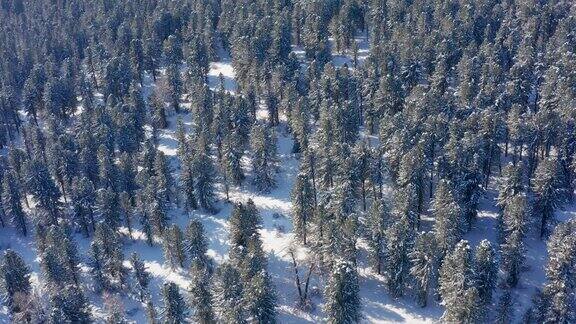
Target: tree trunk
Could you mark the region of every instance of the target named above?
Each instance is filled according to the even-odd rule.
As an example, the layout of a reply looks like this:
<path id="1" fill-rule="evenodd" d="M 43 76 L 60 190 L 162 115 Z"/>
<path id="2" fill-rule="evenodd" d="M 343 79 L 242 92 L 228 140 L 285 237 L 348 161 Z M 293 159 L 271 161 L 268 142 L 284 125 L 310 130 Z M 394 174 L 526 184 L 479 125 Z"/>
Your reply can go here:
<path id="1" fill-rule="evenodd" d="M 299 275 L 298 266 L 293 252 L 292 251 L 288 252 L 290 253 L 293 263 L 293 268 L 295 275 L 295 281 L 299 296 L 300 302 L 300 304 L 304 304 L 304 298 L 301 287 Z"/>

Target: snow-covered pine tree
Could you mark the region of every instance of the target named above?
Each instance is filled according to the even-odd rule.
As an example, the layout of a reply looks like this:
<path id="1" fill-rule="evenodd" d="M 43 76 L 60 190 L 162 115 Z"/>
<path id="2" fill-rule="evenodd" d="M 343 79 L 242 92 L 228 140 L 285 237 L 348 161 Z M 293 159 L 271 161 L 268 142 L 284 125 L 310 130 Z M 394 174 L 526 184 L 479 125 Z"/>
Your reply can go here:
<path id="1" fill-rule="evenodd" d="M 87 324 L 92 322 L 91 309 L 89 302 L 80 288 L 74 285 L 66 285 L 66 286 L 55 291 L 51 291 L 50 298 L 51 311 L 49 317 L 51 323 L 72 323 Z"/>
<path id="2" fill-rule="evenodd" d="M 243 152 L 242 146 L 239 142 L 239 138 L 236 138 L 237 134 L 229 132 L 225 134 L 223 141 L 222 158 L 223 172 L 227 180 L 236 185 L 240 185 L 245 177 L 244 173 L 242 169 L 242 163 L 241 163 Z"/>
<path id="3" fill-rule="evenodd" d="M 288 118 L 291 130 L 292 130 L 294 142 L 293 141 L 292 153 L 298 154 L 309 149 L 309 138 L 311 135 L 311 128 L 309 124 L 310 117 L 309 114 L 308 102 L 305 97 L 300 97 L 292 109 L 290 118 Z M 291 102 L 286 104 L 290 108 L 292 104 Z"/>
<path id="4" fill-rule="evenodd" d="M 119 194 L 119 205 L 120 213 L 124 222 L 123 222 L 127 229 L 129 238 L 132 239 L 133 237 L 133 228 L 134 206 L 132 205 L 132 201 L 129 194 L 125 190 Z"/>
<path id="5" fill-rule="evenodd" d="M 222 147 L 223 141 L 225 134 L 230 132 L 231 126 L 232 126 L 230 118 L 230 109 L 232 105 L 232 100 L 225 92 L 223 82 L 224 77 L 220 73 L 221 81 L 221 87 L 220 91 L 216 94 L 215 98 L 216 104 L 214 108 L 214 114 L 212 123 L 211 128 L 212 138 L 216 146 L 217 156 L 220 160 L 222 156 Z"/>
<path id="6" fill-rule="evenodd" d="M 146 301 L 145 305 L 145 309 L 147 322 L 149 324 L 156 324 L 160 323 L 158 320 L 158 315 L 155 307 L 151 299 L 149 297 Z"/>
<path id="7" fill-rule="evenodd" d="M 504 209 L 510 198 L 519 194 L 525 190 L 523 175 L 523 164 L 520 162 L 515 165 L 511 163 L 504 167 L 502 173 L 502 180 L 499 186 L 499 194 L 497 200 L 498 205 L 503 209 Z"/>
<path id="8" fill-rule="evenodd" d="M 463 240 L 456 244 L 455 248 L 450 252 L 445 257 L 440 270 L 439 285 L 439 290 L 445 310 L 442 319 L 448 322 L 469 323 L 473 323 L 481 320 L 481 300 L 478 291 L 474 285 L 474 277 L 471 251 L 467 241 Z"/>
<path id="9" fill-rule="evenodd" d="M 571 220 L 557 226 L 554 231 L 548 242 L 548 250 L 549 258 L 546 267 L 546 273 L 547 281 L 544 286 L 543 292 L 544 306 L 539 310 L 544 318 L 544 323 L 571 323 L 576 322 L 576 287 L 574 283 L 576 276 L 576 220 Z"/>
<path id="10" fill-rule="evenodd" d="M 252 163 L 254 175 L 253 182 L 257 190 L 264 192 L 268 192 L 274 188 L 276 184 L 275 178 L 277 157 L 276 138 L 273 133 L 268 127 L 256 123 L 252 128 L 250 140 L 252 151 Z"/>
<path id="11" fill-rule="evenodd" d="M 419 224 L 419 215 L 422 211 L 424 200 L 424 195 L 426 188 L 425 181 L 427 161 L 423 150 L 423 146 L 421 145 L 417 145 L 404 155 L 401 161 L 397 179 L 396 182 L 399 187 L 403 187 L 410 185 L 415 189 L 416 198 L 415 196 L 417 217 L 415 226 L 417 231 Z"/>
<path id="12" fill-rule="evenodd" d="M 151 124 L 155 127 L 161 129 L 167 128 L 168 124 L 166 114 L 166 107 L 164 102 L 156 91 L 153 91 L 148 100 L 151 113 Z"/>
<path id="13" fill-rule="evenodd" d="M 327 322 L 333 324 L 358 323 L 362 319 L 361 306 L 361 302 L 359 292 L 360 291 L 356 266 L 349 262 L 338 260 L 335 263 L 325 288 L 325 299 L 324 310 Z"/>
<path id="14" fill-rule="evenodd" d="M 225 263 L 218 267 L 215 274 L 214 289 L 215 309 L 219 320 L 228 323 L 241 323 L 245 322 L 245 310 L 243 306 L 243 283 L 238 279 L 240 275 L 237 269 L 229 263 Z"/>
<path id="15" fill-rule="evenodd" d="M 178 225 L 174 224 L 166 229 L 163 235 L 163 247 L 164 255 L 165 259 L 172 269 L 176 269 L 178 267 L 183 267 L 185 259 L 183 235 L 182 231 Z"/>
<path id="16" fill-rule="evenodd" d="M 353 167 L 354 172 L 356 175 L 358 184 L 359 184 L 362 201 L 362 206 L 363 212 L 367 210 L 368 181 L 370 178 L 370 163 L 372 158 L 370 149 L 369 144 L 365 141 L 358 141 L 352 152 L 353 156 L 355 156 L 356 160 Z"/>
<path id="17" fill-rule="evenodd" d="M 510 198 L 503 212 L 502 218 L 503 238 L 500 248 L 501 258 L 501 269 L 504 274 L 504 280 L 509 287 L 515 287 L 519 280 L 520 273 L 524 260 L 524 252 L 525 248 L 524 241 L 526 223 L 526 219 L 529 212 L 528 208 L 527 199 L 523 193 Z"/>
<path id="18" fill-rule="evenodd" d="M 102 221 L 113 229 L 117 229 L 120 224 L 120 218 L 119 201 L 117 193 L 111 188 L 102 188 L 97 191 L 97 198 L 96 205 L 97 211 Z"/>
<path id="19" fill-rule="evenodd" d="M 59 199 L 61 195 L 48 170 L 45 163 L 37 157 L 25 163 L 24 172 L 25 186 L 28 193 L 32 195 L 37 203 L 38 206 L 47 212 L 50 217 L 51 218 L 47 221 L 55 226 L 58 222 L 60 204 Z"/>
<path id="20" fill-rule="evenodd" d="M 245 204 L 239 203 L 234 206 L 229 220 L 230 232 L 230 243 L 231 247 L 236 247 L 238 246 L 247 247 L 248 243 L 251 239 L 255 239 L 260 240 L 260 236 L 258 231 L 261 227 L 261 217 L 252 200 L 250 198 Z"/>
<path id="21" fill-rule="evenodd" d="M 531 299 L 531 306 L 527 309 L 522 318 L 522 323 L 545 323 L 545 318 L 546 311 L 549 306 L 549 301 L 544 295 L 541 289 L 537 288 Z"/>
<path id="22" fill-rule="evenodd" d="M 194 159 L 194 174 L 196 175 L 195 186 L 195 194 L 199 204 L 202 208 L 210 213 L 216 213 L 217 211 L 215 205 L 216 201 L 216 197 L 214 185 L 214 181 L 216 178 L 216 171 L 212 160 L 206 151 L 202 149 L 199 149 Z M 200 148 L 203 144 L 199 144 Z"/>
<path id="23" fill-rule="evenodd" d="M 296 178 L 296 180 L 292 190 L 292 219 L 294 226 L 295 235 L 301 240 L 303 244 L 307 245 L 307 236 L 309 224 L 313 221 L 314 209 L 314 193 L 308 175 L 304 173 L 300 173 Z"/>
<path id="24" fill-rule="evenodd" d="M 403 296 L 409 272 L 410 264 L 408 254 L 414 241 L 412 227 L 406 216 L 399 216 L 394 222 L 386 231 L 386 248 L 385 252 L 386 260 L 384 264 L 384 274 L 387 279 L 386 284 L 388 291 L 393 297 Z"/>
<path id="25" fill-rule="evenodd" d="M 154 242 L 154 235 L 152 227 L 152 223 L 150 217 L 150 212 L 142 206 L 143 204 L 141 200 L 140 205 L 140 218 L 139 220 L 142 227 L 142 231 L 145 235 L 146 241 L 149 246 L 153 246 Z"/>
<path id="26" fill-rule="evenodd" d="M 382 158 L 381 148 L 374 148 L 371 150 L 370 173 L 370 184 L 372 188 L 373 200 L 381 199 L 383 196 L 383 188 L 385 179 L 384 175 L 386 171 L 386 165 L 385 167 L 383 156 Z"/>
<path id="27" fill-rule="evenodd" d="M 435 196 L 431 204 L 431 209 L 432 215 L 435 219 L 434 230 L 440 254 L 442 255 L 447 253 L 452 250 L 462 237 L 462 219 L 461 210 L 452 193 L 452 189 L 447 181 L 441 180 L 438 185 L 436 191 Z"/>
<path id="28" fill-rule="evenodd" d="M 5 214 L 10 219 L 12 223 L 22 235 L 26 236 L 28 231 L 27 228 L 26 215 L 23 209 L 21 199 L 21 190 L 17 174 L 13 171 L 5 171 L 2 181 L 2 191 L 1 196 L 2 208 Z"/>
<path id="29" fill-rule="evenodd" d="M 410 273 L 416 282 L 417 300 L 418 305 L 426 308 L 428 295 L 432 285 L 437 279 L 439 262 L 438 258 L 439 256 L 434 233 L 430 232 L 421 232 L 416 238 L 412 251 L 408 254 L 411 264 Z"/>
<path id="30" fill-rule="evenodd" d="M 173 193 L 173 189 L 174 181 L 172 177 L 170 168 L 166 157 L 162 151 L 158 150 L 155 155 L 153 167 L 154 175 L 154 180 L 156 184 L 156 194 L 160 203 L 165 206 L 170 202 L 174 201 Z"/>
<path id="31" fill-rule="evenodd" d="M 123 264 L 124 258 L 121 243 L 116 232 L 115 232 L 105 223 L 98 223 L 91 246 L 93 270 L 97 270 L 101 272 L 102 280 L 101 284 L 104 289 L 121 289 L 127 284 L 127 270 Z"/>
<path id="32" fill-rule="evenodd" d="M 133 156 L 129 153 L 125 152 L 120 155 L 118 162 L 118 191 L 127 193 L 131 201 L 135 199 L 135 192 L 138 188 L 138 184 L 136 183 L 136 179 L 137 167 Z"/>
<path id="33" fill-rule="evenodd" d="M 98 147 L 97 156 L 98 165 L 99 183 L 99 188 L 116 190 L 117 186 L 116 184 L 117 176 L 117 172 L 115 164 L 113 162 L 113 156 L 107 146 L 102 144 Z"/>
<path id="34" fill-rule="evenodd" d="M 104 293 L 103 296 L 104 304 L 104 308 L 106 315 L 105 320 L 105 324 L 128 324 L 122 301 L 119 295 L 115 295 L 108 293 Z"/>
<path id="35" fill-rule="evenodd" d="M 9 309 L 10 313 L 14 313 L 22 311 L 15 302 L 15 298 L 19 295 L 28 296 L 31 292 L 32 289 L 30 281 L 30 270 L 20 255 L 11 249 L 7 249 L 3 254 L 0 264 L 0 291 L 3 299 Z"/>
<path id="36" fill-rule="evenodd" d="M 194 160 L 192 155 L 190 152 L 186 152 L 183 157 L 180 157 L 181 161 L 180 172 L 180 186 L 184 197 L 185 207 L 188 210 L 194 210 L 198 208 L 198 202 L 196 196 L 195 179 Z"/>
<path id="37" fill-rule="evenodd" d="M 208 244 L 206 236 L 203 225 L 198 219 L 191 219 L 186 228 L 184 232 L 184 242 L 183 240 L 185 254 L 190 258 L 191 262 L 197 262 L 202 265 L 206 269 L 208 269 L 210 265 L 209 257 L 206 254 L 208 248 Z"/>
<path id="38" fill-rule="evenodd" d="M 512 323 L 514 318 L 514 305 L 512 296 L 511 291 L 507 288 L 502 294 L 499 299 L 496 309 L 495 314 L 493 319 L 495 324 L 505 324 Z"/>
<path id="39" fill-rule="evenodd" d="M 74 178 L 72 185 L 71 196 L 75 219 L 77 224 L 80 228 L 84 236 L 88 238 L 90 231 L 95 231 L 95 221 L 94 214 L 96 199 L 95 200 L 96 195 L 93 184 L 88 177 L 83 177 L 79 178 Z"/>
<path id="40" fill-rule="evenodd" d="M 51 288 L 57 288 L 63 285 L 72 283 L 73 282 L 70 274 L 62 263 L 59 257 L 58 252 L 56 247 L 52 246 L 47 246 L 44 250 L 41 255 L 41 259 L 40 266 L 45 279 L 46 279 L 46 285 Z"/>
<path id="41" fill-rule="evenodd" d="M 165 91 L 167 92 L 166 95 L 171 106 L 177 114 L 180 112 L 180 99 L 182 92 L 182 83 L 178 65 L 174 63 L 167 66 L 166 73 L 166 86 Z"/>
<path id="42" fill-rule="evenodd" d="M 133 288 L 137 290 L 139 300 L 140 300 L 142 303 L 149 292 L 148 287 L 150 280 L 150 275 L 147 271 L 144 262 L 140 258 L 136 252 L 132 252 L 130 259 L 130 263 L 132 267 L 133 278 L 134 280 Z"/>
<path id="43" fill-rule="evenodd" d="M 163 307 L 161 313 L 162 322 L 169 324 L 181 324 L 186 323 L 186 319 L 188 312 L 188 310 L 184 300 L 179 290 L 179 287 L 175 283 L 171 282 L 166 282 L 162 287 L 162 293 Z"/>
<path id="44" fill-rule="evenodd" d="M 211 127 L 213 123 L 214 103 L 214 94 L 204 82 L 200 84 L 196 85 L 192 92 L 196 94 L 193 98 L 192 104 L 194 131 L 197 137 L 203 137 L 207 139 L 211 138 Z"/>
<path id="45" fill-rule="evenodd" d="M 354 215 L 356 210 L 358 195 L 357 196 L 358 180 L 354 170 L 354 163 L 347 145 L 338 150 L 339 155 L 335 158 L 338 164 L 337 175 L 334 179 L 334 192 L 330 202 L 330 210 L 339 218 L 344 219 Z"/>
<path id="46" fill-rule="evenodd" d="M 319 124 L 319 128 L 316 134 L 316 137 L 319 144 L 318 151 L 319 153 L 316 159 L 319 186 L 323 189 L 330 189 L 333 185 L 333 180 L 336 166 L 334 159 L 334 145 L 333 122 L 330 117 L 330 112 L 328 111 L 330 103 L 330 100 L 325 100 L 322 105 L 322 107 Z"/>
<path id="47" fill-rule="evenodd" d="M 501 209 L 501 213 L 499 213 L 497 226 L 498 232 L 498 238 L 500 242 L 503 242 L 505 238 L 506 227 L 505 222 L 505 213 L 508 203 L 515 201 L 515 197 L 519 195 L 524 195 L 525 188 L 523 176 L 523 165 L 521 161 L 515 165 L 511 164 L 507 165 L 503 170 L 503 179 L 499 186 L 499 194 L 497 200 L 497 204 Z"/>
<path id="48" fill-rule="evenodd" d="M 558 176 L 557 162 L 552 159 L 545 159 L 538 164 L 532 180 L 532 187 L 535 197 L 535 212 L 539 219 L 540 231 L 540 237 L 543 238 L 547 235 L 549 226 L 554 222 L 554 212 L 560 205 L 563 199 L 564 195 L 560 180 Z"/>
<path id="49" fill-rule="evenodd" d="M 475 278 L 475 287 L 477 288 L 480 299 L 485 308 L 492 304 L 492 294 L 496 284 L 498 272 L 498 266 L 495 252 L 490 242 L 486 239 L 481 241 L 477 247 L 475 252 L 473 269 Z M 485 319 L 487 314 L 486 313 L 484 317 Z"/>
<path id="50" fill-rule="evenodd" d="M 254 275 L 245 286 L 244 295 L 244 301 L 249 322 L 276 324 L 276 293 L 273 284 L 269 275 L 265 269 L 263 269 Z"/>
<path id="51" fill-rule="evenodd" d="M 410 183 L 403 187 L 397 187 L 394 191 L 393 201 L 395 217 L 404 217 L 408 223 L 410 227 L 409 231 L 414 232 L 417 226 L 419 215 L 417 211 L 417 195 L 416 188 Z"/>
<path id="52" fill-rule="evenodd" d="M 75 284 L 79 284 L 79 271 L 80 258 L 76 244 L 72 238 L 70 231 L 66 228 L 62 226 L 51 226 L 47 232 L 44 245 L 55 248 L 59 261 L 61 264 L 70 280 Z"/>
<path id="53" fill-rule="evenodd" d="M 157 190 L 156 177 L 150 177 L 145 181 L 146 187 L 141 190 L 140 199 L 140 207 L 142 210 L 142 214 L 145 214 L 148 221 L 148 224 L 143 223 L 142 225 L 151 226 L 150 231 L 161 236 L 168 225 L 167 207 L 159 196 Z"/>
<path id="54" fill-rule="evenodd" d="M 214 311 L 213 300 L 210 284 L 210 275 L 209 275 L 205 265 L 197 258 L 192 259 L 192 264 L 190 272 L 191 276 L 191 282 L 189 288 L 189 298 L 188 300 L 193 310 L 193 318 L 195 322 L 202 324 L 211 324 L 216 322 Z"/>
<path id="55" fill-rule="evenodd" d="M 248 285 L 252 277 L 263 270 L 266 270 L 267 266 L 267 260 L 259 235 L 255 235 L 250 237 L 246 246 L 237 246 L 229 251 L 229 256 L 232 262 L 236 264 L 241 275 L 241 277 L 245 284 L 245 286 Z"/>
<path id="56" fill-rule="evenodd" d="M 367 236 L 367 240 L 369 247 L 369 256 L 372 267 L 376 273 L 380 274 L 383 269 L 385 261 L 386 243 L 386 231 L 391 220 L 390 212 L 386 203 L 381 199 L 380 199 L 373 202 L 368 213 L 366 221 L 366 226 L 368 231 Z"/>

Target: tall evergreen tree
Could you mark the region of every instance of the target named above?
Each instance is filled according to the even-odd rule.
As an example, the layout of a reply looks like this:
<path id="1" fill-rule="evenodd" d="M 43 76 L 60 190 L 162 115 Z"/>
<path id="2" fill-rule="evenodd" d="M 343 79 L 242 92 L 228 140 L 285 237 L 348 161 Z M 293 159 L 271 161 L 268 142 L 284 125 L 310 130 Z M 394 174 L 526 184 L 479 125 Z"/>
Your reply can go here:
<path id="1" fill-rule="evenodd" d="M 161 98 L 156 91 L 153 91 L 149 99 L 148 100 L 151 113 L 151 122 L 153 126 L 157 128 L 162 129 L 167 128 L 168 124 L 166 113 L 166 109 L 164 101 Z"/>
<path id="2" fill-rule="evenodd" d="M 80 256 L 75 242 L 69 229 L 62 226 L 51 226 L 48 230 L 45 240 L 45 245 L 49 247 L 56 247 L 55 250 L 62 265 L 70 278 L 70 281 L 75 284 L 79 284 L 79 272 Z"/>
<path id="3" fill-rule="evenodd" d="M 28 192 L 32 194 L 38 205 L 38 206 L 46 211 L 50 217 L 49 223 L 56 225 L 58 221 L 60 205 L 59 199 L 60 197 L 60 193 L 49 173 L 45 163 L 41 159 L 35 158 L 25 163 L 25 185 Z"/>
<path id="4" fill-rule="evenodd" d="M 240 274 L 236 268 L 229 263 L 223 263 L 217 270 L 215 274 L 214 292 L 215 302 L 215 309 L 219 320 L 224 322 L 233 323 L 245 323 L 245 312 L 242 301 L 243 295 L 243 286 L 242 282 L 238 280 Z"/>
<path id="5" fill-rule="evenodd" d="M 196 262 L 200 264 L 206 269 L 210 264 L 208 256 L 207 257 L 208 244 L 204 228 L 201 222 L 197 219 L 192 219 L 188 224 L 185 230 L 184 235 L 184 239 L 183 243 L 185 252 L 192 262 Z"/>
<path id="6" fill-rule="evenodd" d="M 500 297 L 494 318 L 494 322 L 497 324 L 502 324 L 511 323 L 513 320 L 514 311 L 513 304 L 512 294 L 511 294 L 510 290 L 506 290 Z"/>
<path id="7" fill-rule="evenodd" d="M 384 267 L 386 255 L 385 256 L 386 248 L 386 232 L 389 225 L 391 216 L 387 206 L 383 200 L 378 200 L 373 202 L 366 221 L 367 222 L 369 251 L 370 262 L 376 273 L 380 274 Z"/>
<path id="8" fill-rule="evenodd" d="M 480 304 L 481 300 L 477 289 L 474 285 L 474 277 L 472 259 L 472 254 L 468 242 L 463 240 L 459 242 L 451 252 L 445 257 L 440 270 L 439 285 L 439 289 L 445 309 L 442 319 L 449 322 L 473 323 L 481 320 L 481 313 Z"/>
<path id="9" fill-rule="evenodd" d="M 215 204 L 215 197 L 214 180 L 216 177 L 216 173 L 215 168 L 211 159 L 203 149 L 200 149 L 195 158 L 194 165 L 194 173 L 196 174 L 195 189 L 195 194 L 199 204 L 202 208 L 211 213 L 216 213 Z"/>
<path id="10" fill-rule="evenodd" d="M 116 192 L 111 188 L 103 188 L 97 191 L 97 201 L 96 203 L 97 207 L 97 211 L 102 221 L 115 230 L 120 224 L 120 215 L 119 202 L 119 198 Z"/>
<path id="11" fill-rule="evenodd" d="M 498 267 L 495 252 L 493 248 L 488 240 L 482 240 L 476 249 L 474 259 L 474 267 L 473 267 L 475 278 L 475 285 L 478 291 L 479 298 L 484 305 L 487 306 L 491 305 L 492 299 L 492 294 L 496 284 L 496 280 L 498 273 Z"/>
<path id="12" fill-rule="evenodd" d="M 127 324 L 128 322 L 126 318 L 125 311 L 124 311 L 122 302 L 118 295 L 114 295 L 105 293 L 103 298 L 104 300 L 104 308 L 106 312 L 105 323 L 108 324 Z"/>
<path id="13" fill-rule="evenodd" d="M 181 294 L 177 285 L 172 282 L 168 282 L 163 285 L 162 290 L 162 297 L 164 305 L 162 309 L 161 315 L 163 323 L 176 324 L 182 323 L 186 323 L 187 309 L 184 299 Z"/>
<path id="14" fill-rule="evenodd" d="M 434 229 L 436 239 L 440 253 L 446 253 L 452 250 L 455 245 L 462 239 L 461 210 L 453 195 L 449 184 L 445 181 L 441 181 L 437 187 L 434 199 L 431 205 L 432 214 L 435 218 Z"/>
<path id="15" fill-rule="evenodd" d="M 507 165 L 503 170 L 503 180 L 499 187 L 498 204 L 501 208 L 505 208 L 506 205 L 510 198 L 519 194 L 524 191 L 523 176 L 522 171 L 523 171 L 521 163 L 515 165 L 511 164 Z"/>
<path id="16" fill-rule="evenodd" d="M 409 255 L 412 265 L 410 269 L 410 273 L 416 282 L 417 296 L 417 302 L 419 306 L 424 307 L 427 305 L 427 297 L 438 271 L 438 253 L 434 233 L 428 232 L 423 232 L 417 237 L 413 248 Z"/>
<path id="17" fill-rule="evenodd" d="M 146 301 L 146 313 L 147 323 L 150 324 L 157 324 L 159 323 L 157 314 L 156 309 L 153 304 L 151 299 L 149 297 Z"/>
<path id="18" fill-rule="evenodd" d="M 338 261 L 334 266 L 325 289 L 326 302 L 324 306 L 324 310 L 326 315 L 326 321 L 329 323 L 359 323 L 362 317 L 361 308 L 361 302 L 359 294 L 359 290 L 358 274 L 355 265 L 342 261 Z"/>
<path id="19" fill-rule="evenodd" d="M 186 152 L 181 160 L 181 166 L 180 177 L 181 187 L 183 192 L 186 210 L 194 209 L 194 210 L 198 208 L 198 203 L 196 195 L 195 180 L 195 173 L 192 156 L 189 152 Z"/>
<path id="20" fill-rule="evenodd" d="M 274 289 L 273 284 L 269 275 L 266 270 L 261 270 L 254 275 L 246 286 L 244 293 L 244 300 L 248 314 L 248 319 L 250 322 L 265 323 L 276 323 L 276 293 Z"/>
<path id="21" fill-rule="evenodd" d="M 96 280 L 102 280 L 99 283 L 103 289 L 122 289 L 126 284 L 127 270 L 123 264 L 124 258 L 121 243 L 116 233 L 105 223 L 98 223 L 91 246 L 91 252 L 93 271 Z"/>
<path id="22" fill-rule="evenodd" d="M 21 190 L 17 176 L 13 171 L 6 171 L 2 180 L 2 196 L 1 194 L 2 206 L 4 212 L 22 235 L 26 236 L 28 231 L 27 228 L 26 216 L 22 206 L 21 197 Z"/>
<path id="23" fill-rule="evenodd" d="M 264 192 L 268 192 L 274 188 L 276 184 L 275 176 L 276 168 L 275 164 L 277 159 L 276 154 L 276 139 L 269 129 L 261 125 L 257 124 L 253 126 L 250 139 L 252 150 L 252 163 L 254 175 L 253 182 L 257 190 Z"/>
<path id="24" fill-rule="evenodd" d="M 177 114 L 180 112 L 180 99 L 182 91 L 182 83 L 180 74 L 178 66 L 175 64 L 171 64 L 167 66 L 166 73 L 166 96 L 169 100 L 171 106 Z"/>
<path id="25" fill-rule="evenodd" d="M 243 153 L 242 145 L 238 142 L 241 140 L 236 137 L 236 134 L 229 133 L 224 136 L 222 147 L 222 161 L 225 178 L 232 183 L 236 185 L 240 185 L 245 177 L 242 167 L 241 161 Z"/>
<path id="26" fill-rule="evenodd" d="M 174 181 L 172 177 L 170 168 L 166 157 L 162 151 L 158 150 L 155 153 L 153 167 L 153 177 L 156 184 L 156 195 L 158 198 L 160 204 L 166 205 L 170 202 L 174 202 L 173 193 L 173 189 L 172 191 Z"/>
<path id="27" fill-rule="evenodd" d="M 15 300 L 21 295 L 26 296 L 30 294 L 32 289 L 30 281 L 30 270 L 20 255 L 9 248 L 3 253 L 2 260 L 0 264 L 0 290 L 2 293 L 3 298 L 11 313 L 16 313 L 22 311 L 19 307 L 24 305 L 16 305 Z"/>
<path id="28" fill-rule="evenodd" d="M 301 172 L 297 177 L 292 192 L 292 219 L 296 236 L 305 244 L 307 244 L 307 236 L 309 224 L 313 221 L 314 209 L 315 208 L 313 188 L 307 175 Z"/>
<path id="29" fill-rule="evenodd" d="M 189 302 L 194 311 L 193 318 L 195 322 L 203 324 L 211 324 L 216 322 L 216 320 L 213 308 L 213 299 L 210 287 L 210 278 L 204 264 L 202 264 L 198 259 L 193 259 L 191 270 L 191 283 L 189 289 Z"/>
<path id="30" fill-rule="evenodd" d="M 95 223 L 94 212 L 96 201 L 96 195 L 93 184 L 87 177 L 82 177 L 73 179 L 72 191 L 71 195 L 75 218 L 85 237 L 88 237 L 90 232 L 95 230 Z"/>
<path id="31" fill-rule="evenodd" d="M 546 267 L 546 273 L 547 281 L 544 286 L 543 293 L 544 306 L 539 311 L 543 315 L 545 323 L 570 323 L 576 321 L 576 287 L 574 284 L 576 273 L 576 221 L 572 220 L 566 223 L 558 225 L 554 231 L 548 243 L 548 248 L 549 258 Z"/>
<path id="32" fill-rule="evenodd" d="M 169 263 L 171 268 L 174 269 L 178 267 L 183 267 L 185 259 L 184 246 L 183 238 L 183 234 L 180 228 L 176 225 L 172 225 L 164 232 L 163 243 L 163 247 L 165 259 Z"/>
<path id="33" fill-rule="evenodd" d="M 535 198 L 535 212 L 538 216 L 540 220 L 540 237 L 542 238 L 548 234 L 548 227 L 554 220 L 554 212 L 559 206 L 562 201 L 564 193 L 558 178 L 558 173 L 556 161 L 549 159 L 540 162 L 537 167 L 532 180 L 532 185 Z"/>
<path id="34" fill-rule="evenodd" d="M 387 280 L 387 288 L 392 296 L 403 296 L 406 283 L 408 277 L 410 264 L 408 256 L 413 240 L 412 226 L 405 216 L 399 216 L 390 227 L 386 230 L 386 248 L 385 252 L 386 258 L 384 273 Z"/>
<path id="35" fill-rule="evenodd" d="M 62 289 L 51 293 L 50 300 L 51 307 L 50 318 L 50 322 L 55 323 L 92 323 L 91 308 L 87 299 L 82 291 L 76 285 L 67 285 Z"/>
<path id="36" fill-rule="evenodd" d="M 147 271 L 144 262 L 140 258 L 137 253 L 133 252 L 131 255 L 130 262 L 132 269 L 134 280 L 134 286 L 137 290 L 139 299 L 140 301 L 144 301 L 145 296 L 147 296 L 148 292 L 148 287 L 150 280 L 150 275 Z"/>
<path id="37" fill-rule="evenodd" d="M 504 237 L 500 247 L 501 257 L 501 268 L 504 274 L 505 281 L 511 288 L 517 285 L 524 260 L 524 252 L 525 248 L 524 241 L 526 223 L 526 219 L 529 214 L 526 195 L 517 195 L 508 202 L 502 216 L 503 221 Z"/>

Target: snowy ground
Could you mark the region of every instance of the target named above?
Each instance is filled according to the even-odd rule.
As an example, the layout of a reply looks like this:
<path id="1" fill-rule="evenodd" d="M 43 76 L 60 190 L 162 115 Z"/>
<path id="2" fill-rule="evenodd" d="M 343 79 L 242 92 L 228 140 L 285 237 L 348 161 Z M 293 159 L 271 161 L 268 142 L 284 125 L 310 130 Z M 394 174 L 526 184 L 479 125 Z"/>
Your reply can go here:
<path id="1" fill-rule="evenodd" d="M 278 293 L 279 323 L 295 323 L 318 322 L 323 317 L 321 309 L 322 300 L 318 295 L 313 298 L 316 307 L 310 312 L 303 312 L 294 307 L 297 297 L 288 250 L 292 242 L 290 214 L 290 193 L 298 168 L 298 161 L 291 151 L 292 141 L 280 125 L 278 132 L 280 168 L 277 177 L 279 187 L 268 194 L 260 194 L 254 191 L 250 183 L 250 173 L 244 186 L 230 189 L 231 201 L 244 201 L 251 197 L 261 213 L 263 220 L 262 239 L 269 258 L 269 269 Z M 397 299 L 390 298 L 385 290 L 383 278 L 371 272 L 361 261 L 360 276 L 361 292 L 365 321 L 373 323 L 405 322 L 412 323 L 436 322 L 442 314 L 442 307 L 431 300 L 427 308 L 418 308 L 410 295 Z M 125 238 L 125 259 L 134 251 L 141 256 L 153 278 L 151 286 L 153 300 L 156 307 L 162 306 L 159 289 L 164 281 L 173 281 L 186 290 L 190 279 L 186 270 L 173 271 L 165 264 L 161 246 L 157 244 L 150 248 L 146 243 L 143 233 L 136 230 L 133 240 Z M 198 211 L 187 213 L 177 207 L 170 211 L 171 221 L 184 228 L 191 217 L 203 221 L 210 244 L 209 253 L 218 263 L 225 259 L 228 249 L 227 239 L 228 235 L 227 221 L 232 205 L 224 202 L 224 194 L 220 192 L 219 212 L 213 216 Z M 530 298 L 535 288 L 541 286 L 545 279 L 543 269 L 546 259 L 546 245 L 531 234 L 527 242 L 527 265 L 518 288 L 514 290 L 517 320 L 530 302 Z M 479 217 L 472 231 L 465 236 L 473 246 L 485 238 L 496 244 L 496 220 L 497 210 L 494 206 L 495 192 L 492 188 L 481 201 Z M 31 239 L 18 236 L 11 228 L 2 228 L 0 232 L 0 250 L 11 248 L 21 253 L 33 272 L 32 279 L 35 285 L 39 285 L 39 264 L 35 245 Z M 219 88 L 221 73 L 225 87 L 229 92 L 235 92 L 234 72 L 229 59 L 212 63 L 208 81 L 211 88 Z M 160 149 L 171 158 L 172 167 L 177 168 L 176 154 L 177 142 L 175 138 L 176 116 L 170 116 L 170 128 L 160 133 Z M 131 297 L 124 297 L 125 308 L 130 319 L 138 323 L 146 322 L 142 305 Z M 87 250 L 91 242 L 80 235 L 75 236 L 83 261 L 82 271 L 85 283 L 89 283 L 86 262 Z M 90 292 L 89 296 L 94 306 L 93 310 L 96 317 L 102 316 L 102 298 Z M 576 204 L 556 213 L 560 221 L 576 216 Z M 334 55 L 334 64 L 339 66 L 350 62 L 350 56 Z M 360 45 L 360 62 L 367 56 L 367 44 L 359 39 Z M 180 114 L 187 127 L 191 126 L 191 114 Z M 7 322 L 6 308 L 0 308 L 0 322 Z M 144 91 L 145 96 L 150 93 L 151 81 L 147 78 Z M 312 281 L 312 286 L 323 287 L 316 275 Z M 362 262 L 366 251 L 360 248 Z M 297 257 L 303 258 L 306 253 L 297 253 Z"/>

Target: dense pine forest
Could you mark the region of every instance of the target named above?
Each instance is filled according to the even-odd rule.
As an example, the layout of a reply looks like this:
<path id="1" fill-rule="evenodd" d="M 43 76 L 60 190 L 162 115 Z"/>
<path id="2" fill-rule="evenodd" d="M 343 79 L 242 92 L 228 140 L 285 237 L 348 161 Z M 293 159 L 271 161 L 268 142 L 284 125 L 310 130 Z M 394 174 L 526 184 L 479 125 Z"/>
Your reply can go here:
<path id="1" fill-rule="evenodd" d="M 576 323 L 576 2 L 567 0 L 0 0 L 0 322 L 5 323 L 328 323 L 423 322 L 470 323 Z"/>

